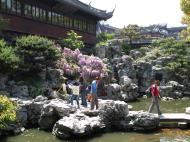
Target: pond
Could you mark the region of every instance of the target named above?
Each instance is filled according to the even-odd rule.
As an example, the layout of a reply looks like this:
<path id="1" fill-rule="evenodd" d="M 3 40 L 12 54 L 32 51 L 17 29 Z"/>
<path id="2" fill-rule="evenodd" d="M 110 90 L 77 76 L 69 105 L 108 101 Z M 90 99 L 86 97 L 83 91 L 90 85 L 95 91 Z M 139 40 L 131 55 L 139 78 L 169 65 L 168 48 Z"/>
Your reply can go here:
<path id="1" fill-rule="evenodd" d="M 151 133 L 146 133 L 126 132 L 112 132 L 103 134 L 87 139 L 78 140 L 66 141 L 58 139 L 55 137 L 49 132 L 40 131 L 36 129 L 32 129 L 24 132 L 22 135 L 5 138 L 0 138 L 0 142 L 190 142 L 190 130 L 172 129 L 163 129 L 157 132 Z M 183 100 L 185 101 L 177 100 L 173 100 L 175 101 L 166 102 L 162 101 L 161 104 L 161 108 L 162 112 L 167 113 L 174 113 L 179 112 L 183 113 L 185 112 L 185 108 L 189 106 L 189 102 L 190 100 Z M 147 110 L 150 104 L 151 100 L 150 98 L 148 99 L 140 99 L 138 102 L 128 103 L 133 106 L 133 110 Z"/>

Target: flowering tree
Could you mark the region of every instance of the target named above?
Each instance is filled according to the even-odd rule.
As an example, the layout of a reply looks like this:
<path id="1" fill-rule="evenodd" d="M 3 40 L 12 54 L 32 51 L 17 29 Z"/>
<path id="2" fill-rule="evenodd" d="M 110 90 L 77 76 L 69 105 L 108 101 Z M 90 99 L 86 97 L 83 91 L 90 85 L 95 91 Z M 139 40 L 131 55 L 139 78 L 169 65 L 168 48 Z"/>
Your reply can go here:
<path id="1" fill-rule="evenodd" d="M 95 77 L 104 75 L 105 77 L 106 73 L 106 67 L 102 60 L 99 58 L 94 56 L 90 56 L 84 55 L 77 49 L 76 48 L 73 52 L 72 50 L 68 48 L 64 48 L 64 49 L 63 53 L 66 59 L 67 59 L 67 63 L 64 64 L 64 73 L 67 75 L 78 75 L 82 76 L 85 80 L 90 80 Z"/>

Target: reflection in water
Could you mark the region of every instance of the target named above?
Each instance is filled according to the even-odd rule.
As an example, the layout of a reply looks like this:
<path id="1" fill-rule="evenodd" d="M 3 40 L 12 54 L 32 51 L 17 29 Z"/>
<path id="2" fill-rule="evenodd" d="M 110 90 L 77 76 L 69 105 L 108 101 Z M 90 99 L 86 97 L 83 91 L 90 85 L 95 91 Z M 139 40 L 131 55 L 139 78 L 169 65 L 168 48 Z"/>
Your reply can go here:
<path id="1" fill-rule="evenodd" d="M 128 132 L 124 133 L 118 132 L 108 133 L 98 136 L 88 139 L 78 140 L 66 141 L 60 140 L 55 137 L 50 133 L 49 132 L 39 131 L 35 129 L 34 129 L 26 131 L 24 134 L 18 136 L 10 137 L 9 137 L 5 139 L 0 139 L 1 142 L 46 142 L 190 142 L 190 130 L 170 129 L 164 129 L 159 132 L 153 133 L 144 134 L 142 133 Z"/>

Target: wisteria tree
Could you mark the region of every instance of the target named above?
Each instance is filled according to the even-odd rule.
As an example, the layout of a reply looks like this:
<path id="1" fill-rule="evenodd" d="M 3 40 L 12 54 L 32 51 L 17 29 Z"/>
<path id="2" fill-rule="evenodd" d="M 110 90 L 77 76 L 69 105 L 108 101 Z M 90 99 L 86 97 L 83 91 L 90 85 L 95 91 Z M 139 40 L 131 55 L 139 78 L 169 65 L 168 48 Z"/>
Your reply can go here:
<path id="1" fill-rule="evenodd" d="M 67 63 L 64 64 L 64 73 L 67 75 L 75 75 L 82 76 L 85 80 L 89 81 L 95 77 L 100 76 L 106 76 L 106 66 L 100 58 L 93 56 L 84 55 L 77 49 L 76 48 L 73 52 L 72 50 L 68 48 L 64 48 L 64 49 L 63 53 L 66 59 L 67 59 Z"/>

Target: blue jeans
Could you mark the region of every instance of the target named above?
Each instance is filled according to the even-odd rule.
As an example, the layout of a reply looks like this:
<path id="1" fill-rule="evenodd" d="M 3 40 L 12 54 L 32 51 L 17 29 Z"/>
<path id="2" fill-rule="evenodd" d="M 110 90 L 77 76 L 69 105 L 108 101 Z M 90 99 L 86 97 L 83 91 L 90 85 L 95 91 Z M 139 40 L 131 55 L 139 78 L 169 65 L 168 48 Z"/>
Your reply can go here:
<path id="1" fill-rule="evenodd" d="M 77 95 L 72 94 L 71 99 L 71 105 L 73 105 L 73 100 L 76 100 L 78 107 L 79 108 L 80 108 L 79 103 L 79 96 Z"/>
<path id="2" fill-rule="evenodd" d="M 81 95 L 82 105 L 86 107 L 87 107 L 87 103 L 86 96 L 87 95 L 86 92 L 82 92 Z"/>

